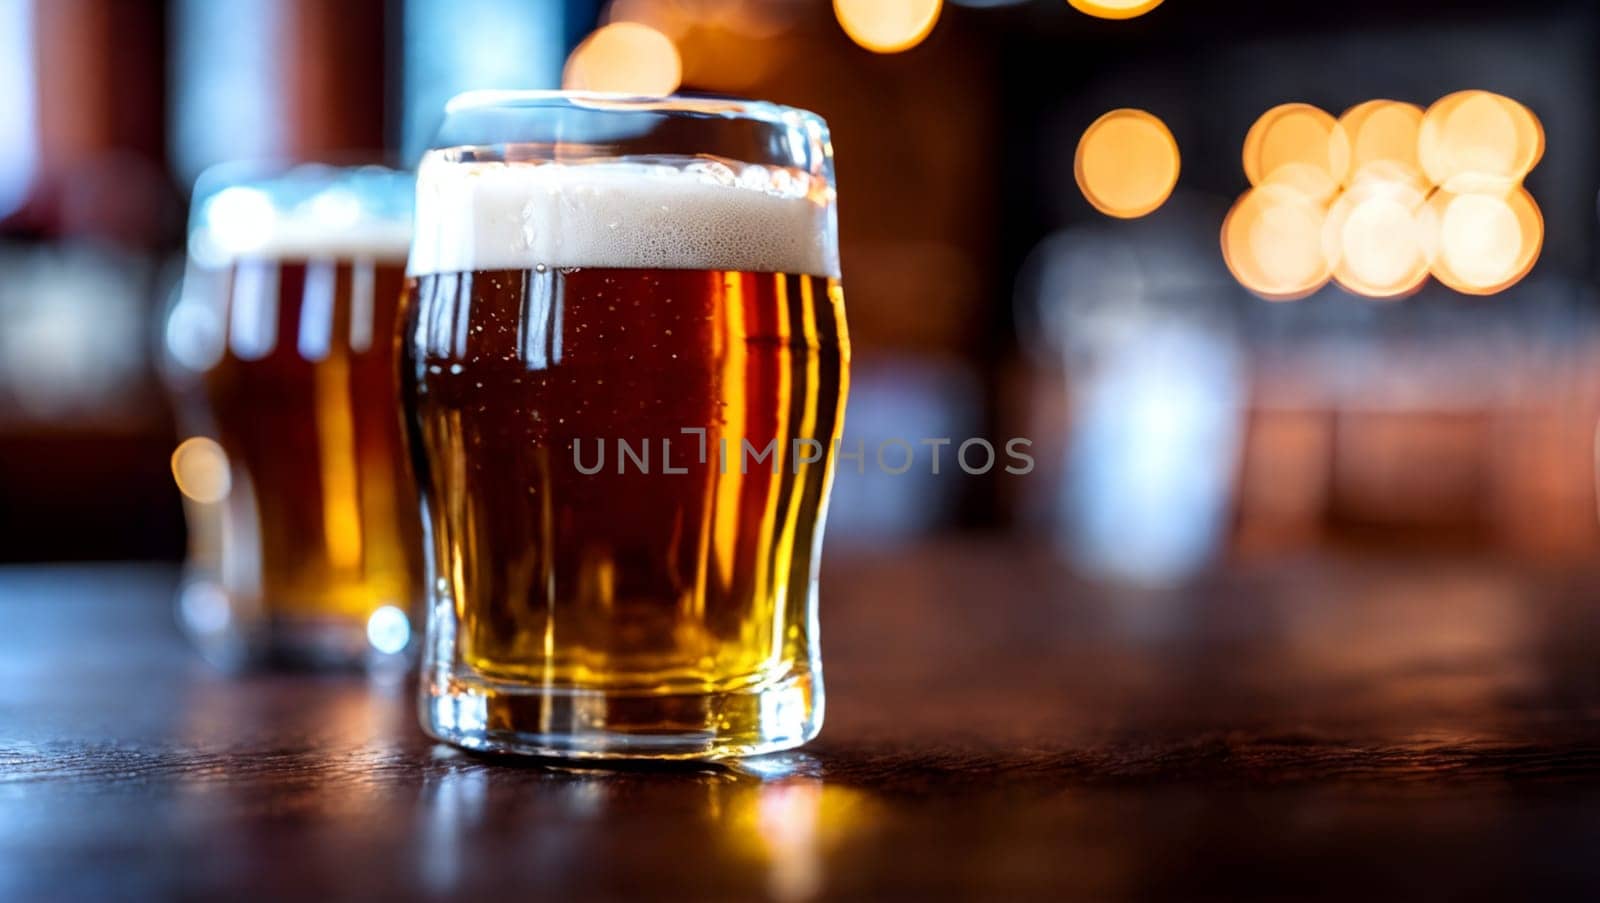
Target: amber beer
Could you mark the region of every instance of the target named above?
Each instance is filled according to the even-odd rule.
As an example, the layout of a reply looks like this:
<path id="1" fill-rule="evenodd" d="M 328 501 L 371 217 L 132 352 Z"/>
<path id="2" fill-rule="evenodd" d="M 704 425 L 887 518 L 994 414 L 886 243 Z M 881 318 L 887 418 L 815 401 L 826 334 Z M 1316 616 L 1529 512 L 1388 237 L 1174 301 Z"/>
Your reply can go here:
<path id="1" fill-rule="evenodd" d="M 225 498 L 186 499 L 192 533 L 212 558 L 193 553 L 189 569 L 205 582 L 186 589 L 183 613 L 204 647 L 227 648 L 233 655 L 323 664 L 353 663 L 403 650 L 421 591 L 421 530 L 397 399 L 398 310 L 410 229 L 303 230 L 290 220 L 256 246 L 230 255 L 209 273 L 191 272 L 185 298 L 169 320 L 168 343 L 189 371 L 181 420 L 220 447 L 229 476 Z M 195 330 L 195 307 L 203 311 L 206 329 Z M 231 632 L 227 637 L 205 636 L 207 630 Z M 181 489 L 185 475 L 174 463 Z"/>
<path id="2" fill-rule="evenodd" d="M 848 378 L 849 349 L 828 215 L 800 173 L 775 176 L 787 194 L 735 186 L 693 163 L 479 164 L 434 160 L 419 176 L 419 226 L 408 296 L 405 396 L 431 539 L 431 577 L 438 583 L 434 625 L 455 647 L 432 675 L 423 721 L 434 733 L 465 745 L 554 753 L 712 755 L 762 748 L 762 706 L 789 705 L 801 736 L 780 738 L 788 746 L 814 733 L 822 702 L 813 646 L 816 569 Z M 461 731 L 462 698 L 471 700 L 477 735 Z M 758 452 L 775 441 L 772 458 L 744 456 L 745 442 Z"/>
<path id="3" fill-rule="evenodd" d="M 404 469 L 406 453 L 395 405 L 395 316 L 404 276 L 401 260 L 352 259 L 239 260 L 229 270 L 229 349 L 202 378 L 220 444 L 249 484 L 232 506 L 250 524 L 232 532 L 236 538 L 254 532 L 254 542 L 236 553 L 258 558 L 260 599 L 268 618 L 290 621 L 340 620 L 362 625 L 379 606 L 408 604 L 420 570 L 414 496 Z"/>

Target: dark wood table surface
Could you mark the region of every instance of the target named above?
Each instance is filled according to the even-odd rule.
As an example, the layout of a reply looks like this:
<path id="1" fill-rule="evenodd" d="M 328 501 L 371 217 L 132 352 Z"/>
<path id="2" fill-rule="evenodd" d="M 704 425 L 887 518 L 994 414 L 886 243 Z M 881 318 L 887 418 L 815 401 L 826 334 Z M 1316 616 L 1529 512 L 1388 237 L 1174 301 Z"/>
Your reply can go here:
<path id="1" fill-rule="evenodd" d="M 429 744 L 415 728 L 410 686 L 375 686 L 353 676 L 264 675 L 232 680 L 213 673 L 186 650 L 169 614 L 175 571 L 151 565 L 0 569 L 0 900 L 250 896 L 591 899 L 1034 898 L 1595 898 L 1600 869 L 1600 575 L 1464 559 L 1319 557 L 1238 564 L 1183 591 L 1112 591 L 1075 580 L 1043 550 L 992 540 L 953 541 L 873 551 L 833 545 L 824 577 L 823 635 L 829 702 L 823 737 L 803 752 L 726 766 L 604 769 L 488 761 Z"/>

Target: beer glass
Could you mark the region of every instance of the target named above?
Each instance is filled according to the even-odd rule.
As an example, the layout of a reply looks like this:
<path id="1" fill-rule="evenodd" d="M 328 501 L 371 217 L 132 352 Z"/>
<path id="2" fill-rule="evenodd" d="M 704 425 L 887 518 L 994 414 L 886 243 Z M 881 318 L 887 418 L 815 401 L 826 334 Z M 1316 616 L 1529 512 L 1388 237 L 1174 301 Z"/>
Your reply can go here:
<path id="1" fill-rule="evenodd" d="M 436 738 L 474 750 L 568 757 L 718 758 L 793 748 L 815 735 L 824 713 L 816 611 L 819 551 L 847 385 L 849 353 L 839 280 L 831 148 L 825 122 L 808 112 L 757 102 L 539 92 L 479 92 L 456 97 L 418 172 L 416 234 L 408 267 L 403 391 L 425 516 L 429 597 L 420 705 L 423 728 Z"/>
<path id="2" fill-rule="evenodd" d="M 164 323 L 162 364 L 184 438 L 171 460 L 189 523 L 190 556 L 179 598 L 180 621 L 205 655 L 224 667 L 270 662 L 333 666 L 403 664 L 422 597 L 420 524 L 397 399 L 398 310 L 410 237 L 414 182 L 409 174 L 378 168 L 230 166 L 210 170 L 196 183 L 184 280 Z"/>

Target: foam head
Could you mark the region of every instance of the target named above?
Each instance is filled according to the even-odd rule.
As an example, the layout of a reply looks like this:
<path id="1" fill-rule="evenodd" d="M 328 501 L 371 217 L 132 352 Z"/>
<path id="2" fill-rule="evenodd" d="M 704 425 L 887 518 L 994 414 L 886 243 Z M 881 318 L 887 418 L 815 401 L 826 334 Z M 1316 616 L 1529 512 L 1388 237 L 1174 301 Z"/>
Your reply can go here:
<path id="1" fill-rule="evenodd" d="M 414 275 L 482 270 L 589 267 L 729 270 L 837 276 L 839 271 L 833 191 L 825 180 L 798 170 L 687 157 L 676 162 L 615 160 L 584 163 L 460 162 L 450 150 L 431 152 L 424 160 L 418 174 L 416 231 L 407 270 Z"/>
<path id="2" fill-rule="evenodd" d="M 227 165 L 204 174 L 197 183 L 189 239 L 190 258 L 204 266 L 223 266 L 241 258 L 300 260 L 318 258 L 363 258 L 398 263 L 405 259 L 412 237 L 413 180 L 410 174 L 377 167 L 341 168 L 307 164 L 282 172 L 262 174 Z"/>

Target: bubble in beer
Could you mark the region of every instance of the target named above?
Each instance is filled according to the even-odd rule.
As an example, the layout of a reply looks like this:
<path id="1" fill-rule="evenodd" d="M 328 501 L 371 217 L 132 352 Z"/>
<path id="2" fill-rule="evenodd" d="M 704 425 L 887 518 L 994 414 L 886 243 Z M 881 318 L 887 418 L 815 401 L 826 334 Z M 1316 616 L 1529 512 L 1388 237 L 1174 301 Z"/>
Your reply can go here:
<path id="1" fill-rule="evenodd" d="M 1103 115 L 1086 129 L 1077 146 L 1074 163 L 1075 180 L 1087 201 L 1102 213 L 1119 218 L 1136 218 L 1152 212 L 1164 203 L 1175 187 L 1180 169 L 1180 155 L 1177 143 L 1164 123 L 1157 117 L 1143 110 L 1119 108 Z"/>
<path id="2" fill-rule="evenodd" d="M 618 93 L 645 96 L 666 96 L 678 88 L 682 75 L 682 66 L 678 51 L 671 39 L 650 26 L 635 22 L 616 22 L 598 28 L 569 54 L 563 74 L 564 89 Z"/>
<path id="3" fill-rule="evenodd" d="M 1071 6 L 1081 12 L 1097 18 L 1120 20 L 1141 16 L 1160 6 L 1163 0 L 1068 0 Z"/>
<path id="4" fill-rule="evenodd" d="M 905 51 L 919 45 L 933 29 L 942 11 L 942 0 L 834 0 L 835 15 L 844 32 L 856 43 L 867 50 L 885 54 Z"/>
<path id="5" fill-rule="evenodd" d="M 172 454 L 170 464 L 175 481 L 180 491 L 191 500 L 201 503 L 216 503 L 226 498 L 232 487 L 227 455 L 216 441 L 205 437 L 192 437 L 183 441 Z"/>

